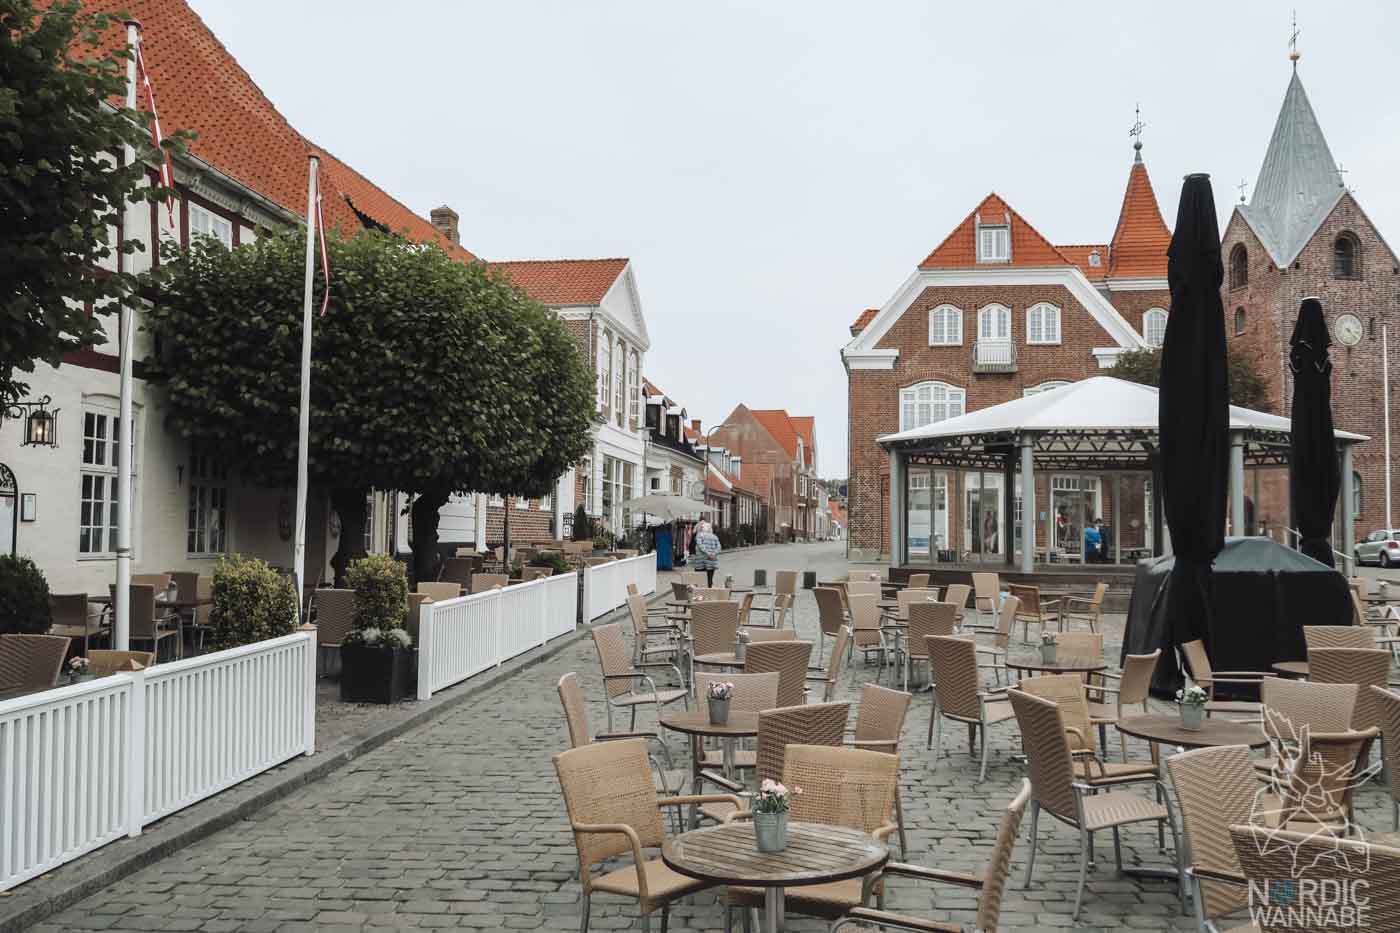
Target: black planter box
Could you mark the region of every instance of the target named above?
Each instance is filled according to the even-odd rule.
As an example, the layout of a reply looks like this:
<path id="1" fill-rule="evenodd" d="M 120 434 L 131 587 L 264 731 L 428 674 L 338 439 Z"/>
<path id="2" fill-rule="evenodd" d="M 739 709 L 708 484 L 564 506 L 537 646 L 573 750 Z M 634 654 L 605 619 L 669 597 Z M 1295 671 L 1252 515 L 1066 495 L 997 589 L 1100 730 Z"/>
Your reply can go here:
<path id="1" fill-rule="evenodd" d="M 395 703 L 417 693 L 413 675 L 415 653 L 411 649 L 351 645 L 341 647 L 341 660 L 340 699 L 344 702 Z"/>

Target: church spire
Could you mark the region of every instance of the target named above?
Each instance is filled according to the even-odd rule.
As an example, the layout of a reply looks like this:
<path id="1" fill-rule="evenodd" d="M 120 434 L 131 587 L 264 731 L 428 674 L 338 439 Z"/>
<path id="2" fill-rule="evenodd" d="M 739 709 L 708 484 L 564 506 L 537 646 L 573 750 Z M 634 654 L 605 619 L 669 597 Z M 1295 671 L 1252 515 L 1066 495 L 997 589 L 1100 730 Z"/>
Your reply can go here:
<path id="1" fill-rule="evenodd" d="M 1130 134 L 1134 139 L 1134 157 L 1120 211 L 1120 216 L 1109 248 L 1108 279 L 1165 277 L 1170 233 L 1163 219 L 1141 151 L 1141 134 L 1145 126 L 1138 108 Z"/>

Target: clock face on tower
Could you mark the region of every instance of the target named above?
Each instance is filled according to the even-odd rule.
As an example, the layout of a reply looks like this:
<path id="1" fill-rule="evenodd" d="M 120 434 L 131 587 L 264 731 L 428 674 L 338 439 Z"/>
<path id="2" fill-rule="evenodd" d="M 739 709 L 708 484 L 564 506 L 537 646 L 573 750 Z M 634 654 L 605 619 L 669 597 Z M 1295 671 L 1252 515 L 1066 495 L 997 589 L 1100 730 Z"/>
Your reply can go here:
<path id="1" fill-rule="evenodd" d="M 1363 324 L 1357 315 L 1349 312 L 1339 315 L 1335 320 L 1333 326 L 1334 335 L 1339 343 L 1347 347 L 1354 347 L 1359 343 L 1363 335 Z"/>

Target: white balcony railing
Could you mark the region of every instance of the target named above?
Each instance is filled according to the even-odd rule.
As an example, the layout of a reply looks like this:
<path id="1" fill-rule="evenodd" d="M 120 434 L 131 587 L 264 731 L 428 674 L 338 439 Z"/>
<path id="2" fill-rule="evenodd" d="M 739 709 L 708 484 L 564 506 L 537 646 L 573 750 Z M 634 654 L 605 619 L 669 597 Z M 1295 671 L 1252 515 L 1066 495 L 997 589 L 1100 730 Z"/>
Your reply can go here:
<path id="1" fill-rule="evenodd" d="M 1015 345 L 1008 340 L 980 340 L 974 344 L 974 363 L 975 371 L 984 372 L 1009 372 L 1016 370 L 1016 358 Z"/>

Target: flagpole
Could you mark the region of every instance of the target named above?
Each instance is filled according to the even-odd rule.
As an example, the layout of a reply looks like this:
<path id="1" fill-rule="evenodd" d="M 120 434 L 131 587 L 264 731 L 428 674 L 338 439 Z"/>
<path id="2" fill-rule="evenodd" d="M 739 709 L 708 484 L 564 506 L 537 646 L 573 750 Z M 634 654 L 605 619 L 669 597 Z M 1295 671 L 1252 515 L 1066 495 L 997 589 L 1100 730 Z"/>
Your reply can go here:
<path id="1" fill-rule="evenodd" d="M 299 614 L 304 611 L 307 492 L 308 479 L 310 383 L 312 336 L 312 306 L 317 224 L 317 190 L 318 156 L 309 154 L 308 183 L 307 234 L 304 282 L 303 324 L 300 378 L 299 424 L 294 559 Z"/>
<path id="2" fill-rule="evenodd" d="M 1386 517 L 1386 526 L 1387 530 L 1395 528 L 1392 513 L 1392 474 L 1390 412 L 1390 397 L 1388 373 L 1388 327 L 1386 323 L 1381 324 L 1382 347 L 1382 366 L 1383 386 L 1382 403 L 1384 442 L 1384 489 Z"/>
<path id="3" fill-rule="evenodd" d="M 134 450 L 133 400 L 133 378 L 132 371 L 134 316 L 129 300 L 119 304 L 119 406 L 117 430 L 118 457 L 115 495 L 117 505 L 116 528 L 116 576 L 114 589 L 112 647 L 123 652 L 129 649 L 130 612 L 132 493 L 132 461 Z M 126 105 L 131 111 L 137 107 L 137 70 L 136 55 L 140 40 L 139 22 L 126 21 L 128 47 L 131 53 L 127 63 L 127 82 Z M 129 166 L 135 162 L 136 154 L 133 146 L 123 145 L 123 164 Z"/>

